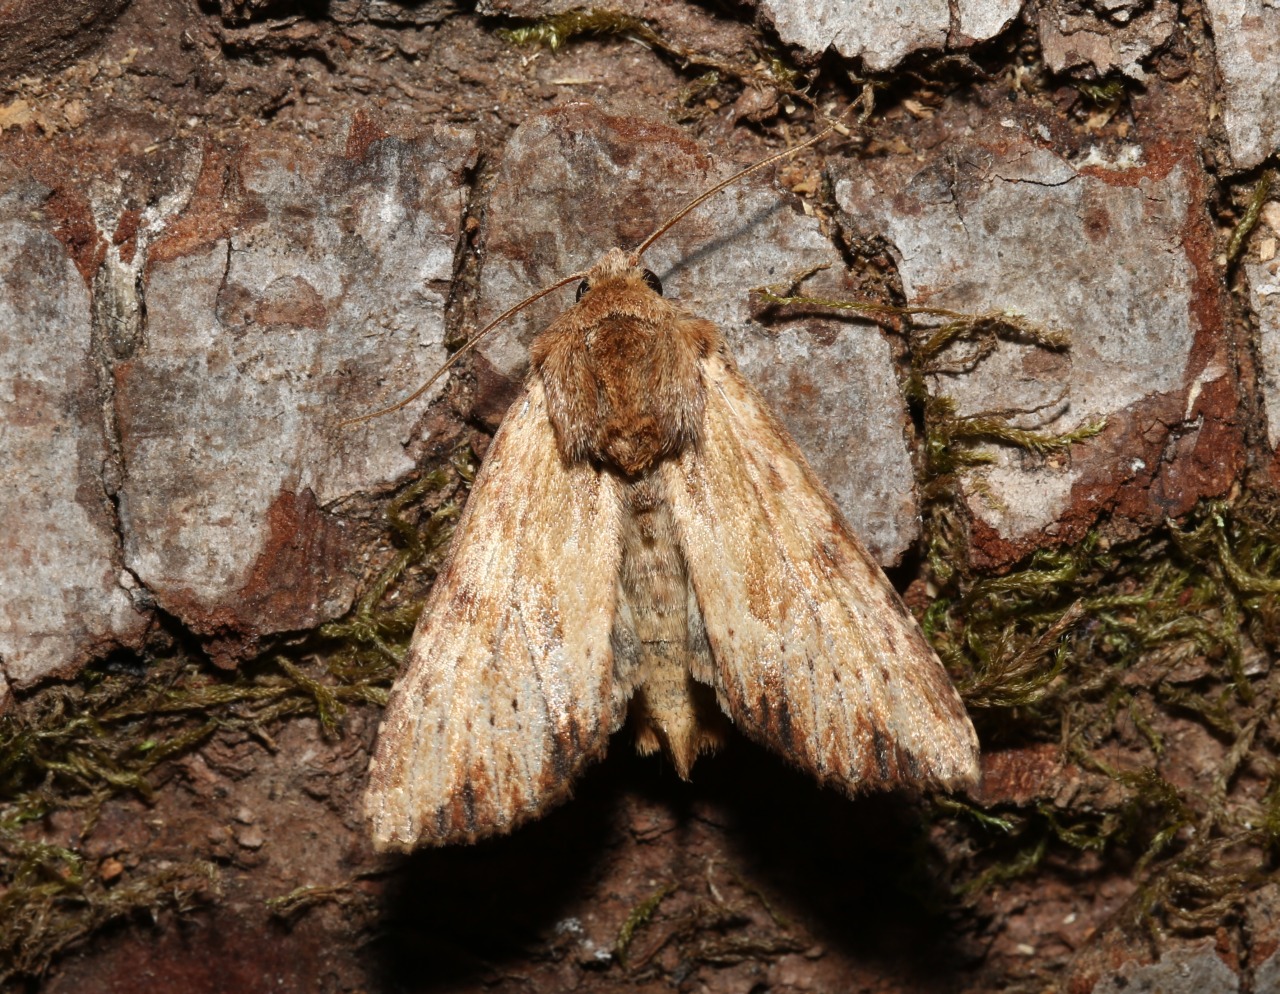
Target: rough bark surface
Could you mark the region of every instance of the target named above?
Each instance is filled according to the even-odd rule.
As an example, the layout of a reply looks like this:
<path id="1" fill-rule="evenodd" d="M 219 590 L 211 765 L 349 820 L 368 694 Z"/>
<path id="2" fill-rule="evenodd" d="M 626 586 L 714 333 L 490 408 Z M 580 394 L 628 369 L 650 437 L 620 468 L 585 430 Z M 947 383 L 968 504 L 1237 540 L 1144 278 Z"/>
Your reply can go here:
<path id="1" fill-rule="evenodd" d="M 1277 155 L 1279 14 L 1267 3 L 1064 0 L 922 3 L 767 0 L 739 5 L 629 0 L 587 13 L 568 0 L 100 1 L 60 5 L 0 0 L 0 634 L 0 982 L 31 991 L 500 991 L 1263 992 L 1280 987 L 1280 789 L 1275 773 L 1280 647 L 1280 204 L 1266 186 Z M 820 128 L 822 115 L 865 108 L 852 132 L 742 181 L 696 210 L 645 256 L 671 297 L 716 323 L 927 627 L 958 682 L 983 740 L 984 785 L 972 798 L 841 798 L 737 737 L 684 783 L 621 735 L 563 808 L 505 840 L 393 859 L 374 856 L 357 812 L 380 705 L 465 488 L 524 372 L 530 337 L 573 298 L 568 286 L 494 332 L 421 399 L 372 421 L 341 424 L 412 394 L 475 330 L 536 289 L 641 238 L 708 185 Z"/>

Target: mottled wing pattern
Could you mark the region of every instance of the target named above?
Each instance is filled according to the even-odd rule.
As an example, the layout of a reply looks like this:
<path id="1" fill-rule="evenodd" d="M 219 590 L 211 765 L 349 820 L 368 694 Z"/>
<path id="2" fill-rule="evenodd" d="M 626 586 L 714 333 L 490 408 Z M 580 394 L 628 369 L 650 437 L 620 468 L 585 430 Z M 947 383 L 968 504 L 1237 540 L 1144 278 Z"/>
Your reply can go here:
<path id="1" fill-rule="evenodd" d="M 662 467 L 666 489 L 715 662 L 710 677 L 722 705 L 739 728 L 825 781 L 836 783 L 849 792 L 901 783 L 957 788 L 977 782 L 978 747 L 975 733 L 949 677 L 891 585 L 853 533 L 793 441 L 727 357 L 715 353 L 702 362 L 707 399 L 702 444 Z"/>
<path id="2" fill-rule="evenodd" d="M 586 762 L 600 755 L 626 713 L 614 685 L 609 637 L 615 612 L 621 511 L 617 482 L 584 462 L 566 466 L 558 453 L 541 380 L 534 377 L 497 432 L 456 530 L 455 539 L 412 640 L 405 667 L 392 692 L 371 766 L 365 809 L 379 849 L 407 849 L 504 833 L 566 796 L 575 775 Z"/>

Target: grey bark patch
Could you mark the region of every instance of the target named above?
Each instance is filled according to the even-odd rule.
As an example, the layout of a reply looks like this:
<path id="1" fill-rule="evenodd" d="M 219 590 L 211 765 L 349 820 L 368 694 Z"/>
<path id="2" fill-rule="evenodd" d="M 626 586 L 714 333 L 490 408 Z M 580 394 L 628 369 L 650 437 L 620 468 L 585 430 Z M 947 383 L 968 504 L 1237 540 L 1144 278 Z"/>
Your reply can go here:
<path id="1" fill-rule="evenodd" d="M 110 458 L 94 372 L 91 300 L 88 287 L 40 208 L 47 191 L 20 181 L 0 193 L 0 418 L 0 464 L 5 467 L 4 487 L 0 487 L 0 517 L 5 523 L 0 570 L 0 708 L 4 707 L 8 683 L 26 687 L 46 675 L 70 673 L 78 663 L 116 647 L 137 645 L 147 623 L 147 612 L 133 603 L 134 580 L 124 571 L 103 473 Z"/>
<path id="2" fill-rule="evenodd" d="M 357 572 L 343 567 L 348 555 L 343 524 L 330 513 L 333 505 L 355 494 L 389 484 L 415 466 L 404 447 L 421 407 L 346 429 L 336 424 L 406 396 L 444 361 L 444 305 L 465 198 L 462 172 L 475 156 L 471 134 L 439 128 L 424 139 L 374 141 L 361 160 L 334 156 L 305 142 L 267 138 L 233 160 L 237 194 L 224 200 L 198 196 L 154 248 L 146 271 L 147 323 L 139 347 L 117 373 L 125 481 L 120 500 L 128 563 L 167 608 L 198 631 L 230 629 L 257 632 L 308 627 L 345 610 L 355 593 Z M 290 495 L 313 494 L 316 515 L 271 514 Z M 205 217 L 198 226 L 214 237 L 189 239 L 191 221 Z M 278 591 L 293 591 L 294 603 L 281 603 Z M 294 536 L 291 522 L 307 531 Z"/>
<path id="3" fill-rule="evenodd" d="M 1258 318 L 1258 339 L 1259 376 L 1268 443 L 1273 453 L 1280 450 L 1280 258 L 1265 262 L 1251 262 L 1244 266 L 1249 289 L 1251 306 Z"/>
<path id="4" fill-rule="evenodd" d="M 1158 962 L 1145 965 L 1128 962 L 1119 967 L 1112 976 L 1105 976 L 1093 988 L 1092 994 L 1198 994 L 1232 994 L 1240 990 L 1240 979 L 1215 952 L 1212 940 L 1204 940 L 1198 943 L 1177 945 L 1164 949 Z"/>
<path id="5" fill-rule="evenodd" d="M 1280 8 L 1266 0 L 1208 0 L 1207 7 L 1225 102 L 1223 117 L 1232 158 L 1238 169 L 1251 169 L 1259 165 L 1280 148 L 1280 29 Z"/>
<path id="6" fill-rule="evenodd" d="M 1177 27 L 1178 7 L 1172 0 L 1155 0 L 1150 4 L 1133 4 L 1121 0 L 1093 9 L 1065 0 L 1050 0 L 1040 6 L 1038 27 L 1045 60 L 1055 73 L 1075 72 L 1088 78 L 1103 79 L 1118 72 L 1141 82 L 1147 77 L 1142 63 L 1168 41 Z"/>
<path id="7" fill-rule="evenodd" d="M 1022 7 L 1020 0 L 961 0 L 953 5 L 944 0 L 908 0 L 904 2 L 845 0 L 762 0 L 760 5 L 785 43 L 798 46 L 817 56 L 832 47 L 844 57 L 861 59 L 867 71 L 889 70 L 914 52 L 960 46 L 992 38 L 1012 22 Z"/>

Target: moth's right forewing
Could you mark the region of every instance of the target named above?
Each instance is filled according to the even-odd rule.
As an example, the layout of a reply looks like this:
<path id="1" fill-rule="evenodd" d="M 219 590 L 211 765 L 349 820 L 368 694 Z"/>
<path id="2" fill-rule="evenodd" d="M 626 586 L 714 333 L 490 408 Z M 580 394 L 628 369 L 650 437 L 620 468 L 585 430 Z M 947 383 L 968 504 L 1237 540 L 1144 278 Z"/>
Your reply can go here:
<path id="1" fill-rule="evenodd" d="M 365 808 L 377 848 L 404 850 L 504 833 L 565 797 L 579 768 L 602 752 L 626 713 L 620 690 L 614 685 L 609 636 L 615 614 L 621 508 L 617 482 L 584 462 L 565 464 L 557 448 L 541 380 L 534 375 L 497 432 L 455 532 L 454 542 L 422 615 L 403 670 L 391 694 L 371 766 Z"/>
<path id="2" fill-rule="evenodd" d="M 897 784 L 958 788 L 974 784 L 978 776 L 978 742 L 962 703 L 942 665 L 889 582 L 851 530 L 791 438 L 727 357 L 717 352 L 701 363 L 707 398 L 702 444 L 663 466 L 663 479 L 714 658 L 713 683 L 723 707 L 740 728 L 825 781 L 835 782 L 851 792 Z"/>

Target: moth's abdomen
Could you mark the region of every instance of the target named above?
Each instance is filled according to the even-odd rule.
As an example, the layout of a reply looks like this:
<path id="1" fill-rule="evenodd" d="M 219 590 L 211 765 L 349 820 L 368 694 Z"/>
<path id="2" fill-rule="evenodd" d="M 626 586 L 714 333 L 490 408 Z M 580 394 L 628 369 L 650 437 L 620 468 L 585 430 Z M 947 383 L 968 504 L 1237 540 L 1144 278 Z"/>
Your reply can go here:
<path id="1" fill-rule="evenodd" d="M 711 670 L 709 650 L 678 543 L 673 519 L 655 473 L 627 486 L 621 532 L 622 554 L 618 585 L 618 606 L 612 640 L 618 683 L 632 689 L 631 712 L 638 750 L 643 754 L 664 750 L 685 779 L 698 755 L 716 748 L 723 740 L 725 718 L 716 705 L 713 689 L 695 679 L 693 673 L 707 674 Z"/>

